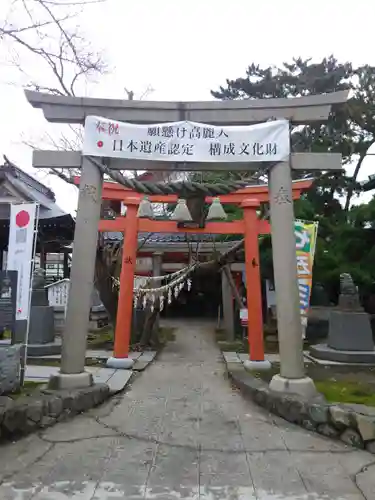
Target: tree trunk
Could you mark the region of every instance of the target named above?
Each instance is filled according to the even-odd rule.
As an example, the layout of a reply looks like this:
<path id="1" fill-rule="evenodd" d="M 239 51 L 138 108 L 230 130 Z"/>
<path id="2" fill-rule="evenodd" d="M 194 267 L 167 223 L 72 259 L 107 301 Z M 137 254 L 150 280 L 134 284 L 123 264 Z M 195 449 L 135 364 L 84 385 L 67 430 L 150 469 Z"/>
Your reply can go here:
<path id="1" fill-rule="evenodd" d="M 359 159 L 355 168 L 352 178 L 353 186 L 349 187 L 348 189 L 347 196 L 345 204 L 344 211 L 347 212 L 349 211 L 351 199 L 353 195 L 354 191 L 354 184 L 356 181 L 363 161 L 366 156 L 365 152 Z"/>
<path id="2" fill-rule="evenodd" d="M 148 309 L 146 319 L 144 325 L 143 330 L 140 341 L 140 346 L 143 348 L 152 344 L 157 346 L 158 342 L 157 340 L 158 338 L 158 332 L 156 327 L 155 329 L 156 320 L 160 311 L 158 306 L 154 310 Z"/>
<path id="3" fill-rule="evenodd" d="M 200 224 L 203 222 L 204 218 L 204 213 L 205 197 L 203 196 L 191 196 L 186 198 L 186 203 L 192 218 L 194 222 L 196 222 Z"/>
<path id="4" fill-rule="evenodd" d="M 223 272 L 224 272 L 227 278 L 235 301 L 239 309 L 243 308 L 244 306 L 234 281 L 228 265 L 223 266 Z"/>
<path id="5" fill-rule="evenodd" d="M 95 268 L 95 284 L 101 300 L 108 313 L 111 324 L 115 327 L 116 322 L 118 299 L 118 293 L 117 288 L 113 286 L 113 282 L 111 278 L 113 275 L 113 269 L 115 266 L 113 262 L 109 262 L 109 260 L 105 254 L 105 251 L 103 247 L 98 247 Z"/>

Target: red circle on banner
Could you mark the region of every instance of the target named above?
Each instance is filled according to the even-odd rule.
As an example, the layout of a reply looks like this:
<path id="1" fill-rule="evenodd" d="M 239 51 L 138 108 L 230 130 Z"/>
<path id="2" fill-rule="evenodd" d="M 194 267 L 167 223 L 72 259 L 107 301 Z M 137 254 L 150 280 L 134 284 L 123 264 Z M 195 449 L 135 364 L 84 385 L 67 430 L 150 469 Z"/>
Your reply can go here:
<path id="1" fill-rule="evenodd" d="M 98 147 L 101 148 L 102 148 L 104 143 L 102 142 L 104 141 L 98 141 L 97 144 Z"/>
<path id="2" fill-rule="evenodd" d="M 27 226 L 30 221 L 30 216 L 28 212 L 24 210 L 21 210 L 16 216 L 15 222 L 16 220 L 16 225 L 21 228 Z"/>

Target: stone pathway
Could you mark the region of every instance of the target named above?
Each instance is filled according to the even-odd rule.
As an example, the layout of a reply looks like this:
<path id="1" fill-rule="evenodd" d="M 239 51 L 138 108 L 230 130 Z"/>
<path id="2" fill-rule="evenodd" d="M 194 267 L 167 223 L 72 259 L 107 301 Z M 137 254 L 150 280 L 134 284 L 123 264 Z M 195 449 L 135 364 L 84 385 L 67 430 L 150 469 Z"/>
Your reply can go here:
<path id="1" fill-rule="evenodd" d="M 311 434 L 264 412 L 233 389 L 225 378 L 222 357 L 214 343 L 211 324 L 189 322 L 179 325 L 176 342 L 170 343 L 146 372 L 136 376 L 129 390 L 98 409 L 49 429 L 38 436 L 33 436 L 0 448 L 0 498 L 4 500 L 112 500 L 116 499 L 193 500 L 369 500 L 375 498 L 375 462 L 373 456 Z"/>

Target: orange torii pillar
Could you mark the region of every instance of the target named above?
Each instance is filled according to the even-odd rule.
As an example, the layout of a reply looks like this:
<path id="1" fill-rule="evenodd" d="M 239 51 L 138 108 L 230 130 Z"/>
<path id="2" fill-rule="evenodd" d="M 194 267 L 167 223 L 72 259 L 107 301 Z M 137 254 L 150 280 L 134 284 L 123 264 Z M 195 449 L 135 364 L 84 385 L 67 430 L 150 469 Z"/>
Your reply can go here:
<path id="1" fill-rule="evenodd" d="M 129 356 L 129 350 L 131 335 L 133 312 L 133 300 L 134 278 L 136 267 L 136 262 L 138 242 L 138 210 L 140 199 L 136 197 L 126 198 L 126 207 L 127 207 L 125 219 L 126 229 L 124 232 L 124 240 L 122 254 L 122 260 L 120 278 L 120 284 L 115 332 L 114 353 L 107 361 L 107 366 L 114 368 L 128 369 L 132 367 L 134 362 Z"/>
<path id="2" fill-rule="evenodd" d="M 259 255 L 258 236 L 258 220 L 257 211 L 260 205 L 259 201 L 255 199 L 246 199 L 241 204 L 244 213 L 245 237 L 245 265 L 248 315 L 248 335 L 249 359 L 245 361 L 244 366 L 250 370 L 267 370 L 271 368 L 270 362 L 264 358 L 263 322 L 262 306 L 261 283 Z"/>

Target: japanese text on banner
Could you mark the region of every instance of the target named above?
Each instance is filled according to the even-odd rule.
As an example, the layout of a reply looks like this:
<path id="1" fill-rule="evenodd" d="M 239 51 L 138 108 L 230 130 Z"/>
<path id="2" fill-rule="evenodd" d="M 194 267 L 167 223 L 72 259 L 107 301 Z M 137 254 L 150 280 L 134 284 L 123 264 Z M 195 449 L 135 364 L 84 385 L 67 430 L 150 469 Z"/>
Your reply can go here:
<path id="1" fill-rule="evenodd" d="M 88 116 L 85 122 L 85 126 L 83 150 L 83 155 L 130 159 L 179 162 L 257 162 L 284 161 L 289 157 L 290 149 L 289 122 L 285 120 L 278 120 L 247 126 L 216 126 L 188 121 L 143 125 L 115 121 L 100 117 Z"/>

